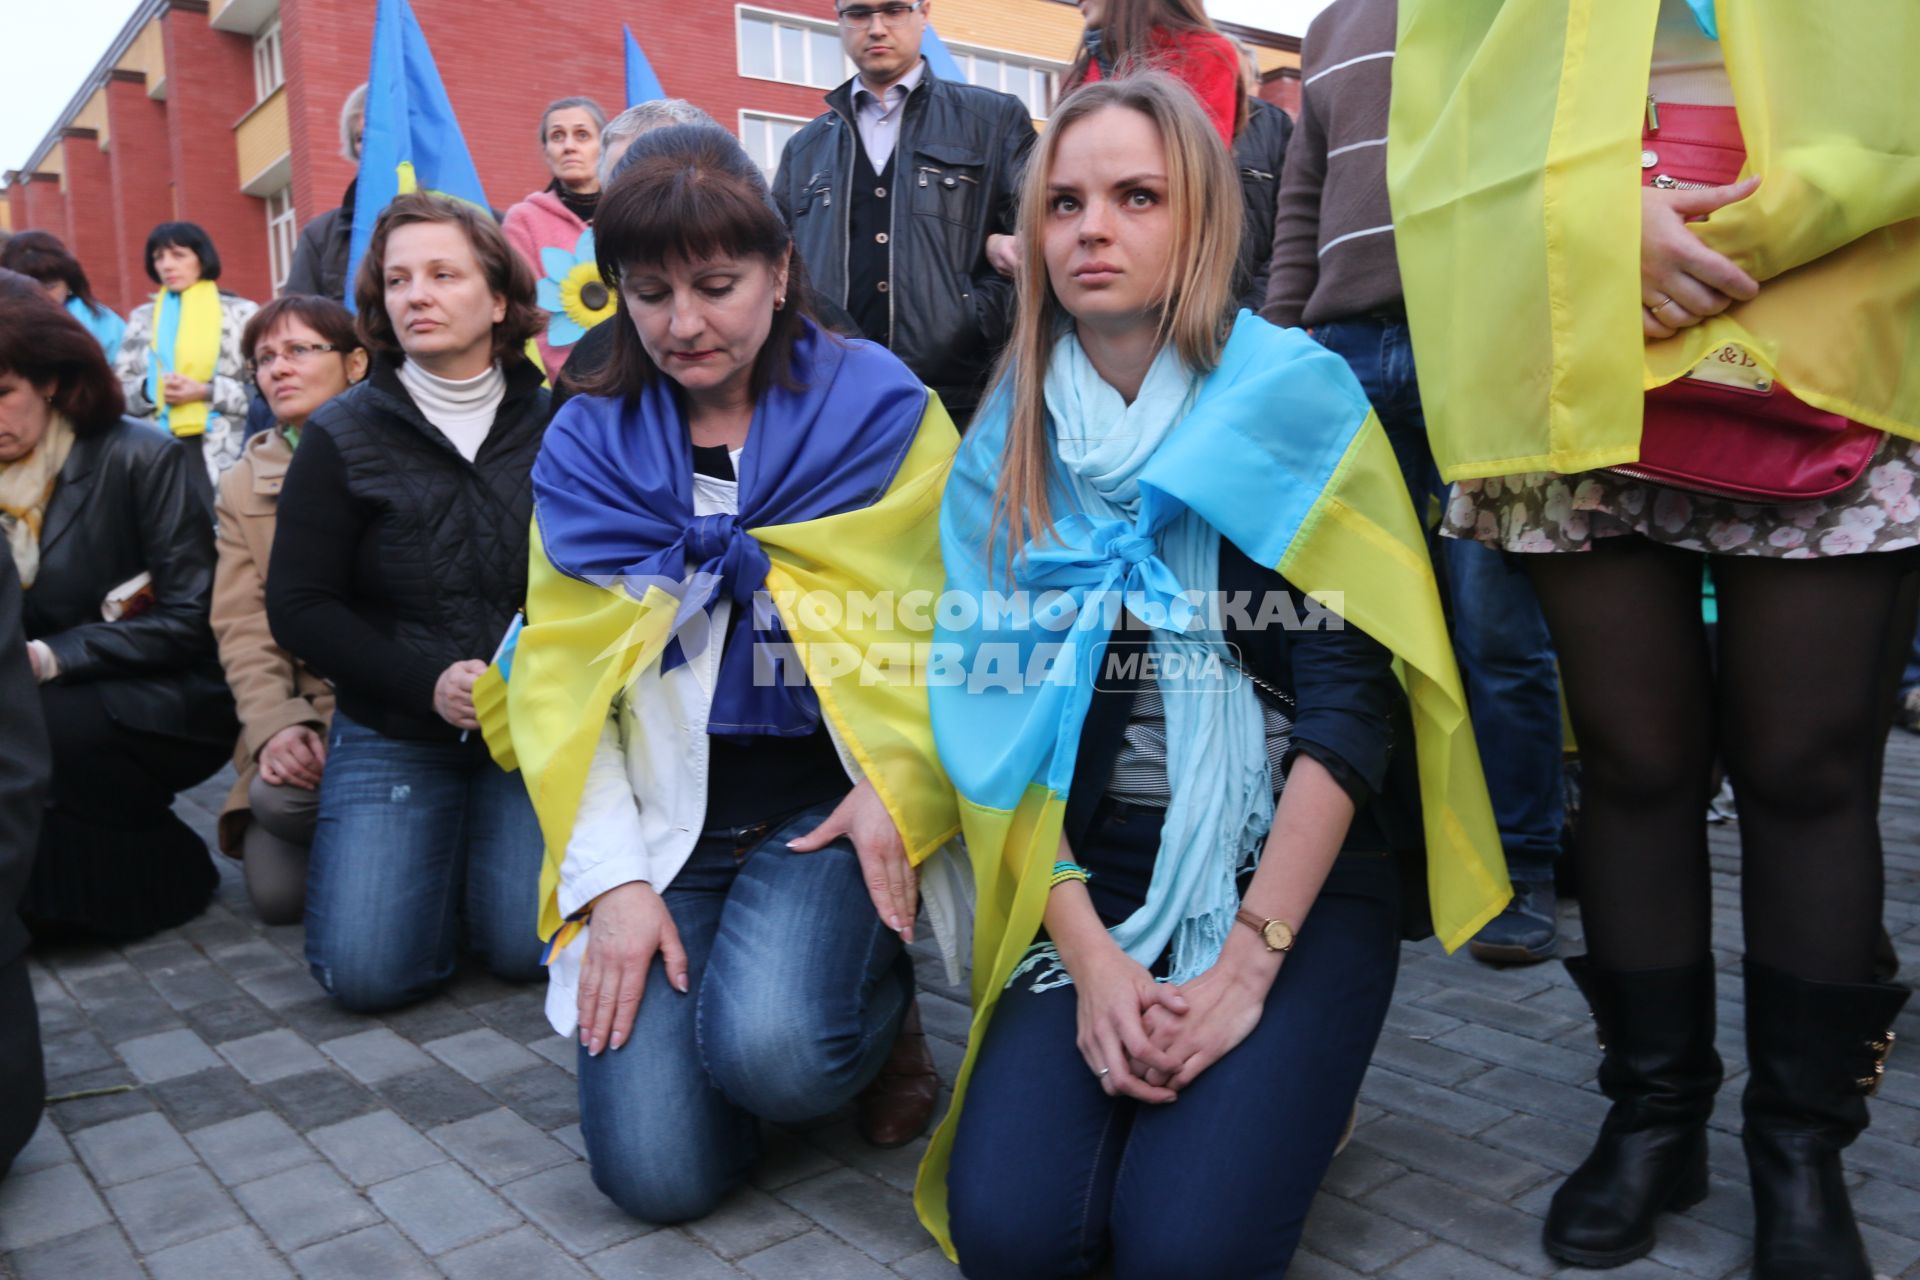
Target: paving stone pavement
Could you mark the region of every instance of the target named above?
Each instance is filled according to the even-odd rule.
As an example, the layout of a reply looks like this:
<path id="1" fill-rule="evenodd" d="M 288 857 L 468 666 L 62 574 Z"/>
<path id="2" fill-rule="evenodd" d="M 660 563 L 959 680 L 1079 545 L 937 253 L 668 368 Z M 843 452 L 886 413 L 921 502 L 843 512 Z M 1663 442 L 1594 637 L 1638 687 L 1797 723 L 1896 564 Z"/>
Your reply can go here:
<path id="1" fill-rule="evenodd" d="M 129 947 L 55 950 L 34 967 L 52 1096 L 48 1117 L 0 1189 L 0 1277 L 367 1280 L 567 1277 L 768 1280 L 938 1280 L 956 1275 L 916 1224 L 908 1197 L 921 1145 L 889 1153 L 865 1148 L 845 1113 L 797 1129 L 769 1130 L 769 1153 L 750 1185 L 705 1222 L 667 1229 L 627 1218 L 593 1189 L 582 1155 L 572 1048 L 545 1028 L 540 992 L 467 971 L 440 997 L 379 1019 L 333 1009 L 304 970 L 300 927 L 264 927 L 248 910 L 235 867 L 224 860 L 217 904 L 188 926 Z M 1605 1105 L 1591 1083 L 1597 1054 L 1585 1008 L 1558 964 L 1495 971 L 1426 943 L 1407 946 L 1394 1006 L 1362 1094 L 1354 1142 L 1335 1163 L 1308 1225 L 1293 1280 L 1493 1280 L 1593 1273 L 1557 1272 L 1537 1244 L 1541 1218 L 1558 1177 L 1576 1164 Z M 1688 1214 L 1665 1219 L 1652 1256 L 1609 1274 L 1623 1280 L 1745 1276 L 1752 1223 L 1737 1135 L 1744 1052 L 1739 1032 L 1737 827 L 1713 829 L 1722 1047 L 1730 1075 L 1712 1129 L 1712 1195 Z M 1920 1280 L 1920 1051 L 1920 1008 L 1907 1010 L 1871 1128 L 1849 1155 L 1854 1201 L 1881 1276 Z M 1886 920 L 1912 981 L 1920 977 L 1920 739 L 1893 735 L 1883 809 L 1890 886 Z M 931 960 L 921 965 L 921 1005 L 939 1067 L 950 1080 L 959 1062 L 967 1014 Z M 207 835 L 229 780 L 223 775 L 181 799 L 181 811 Z M 1566 947 L 1578 950 L 1578 922 L 1568 906 Z"/>

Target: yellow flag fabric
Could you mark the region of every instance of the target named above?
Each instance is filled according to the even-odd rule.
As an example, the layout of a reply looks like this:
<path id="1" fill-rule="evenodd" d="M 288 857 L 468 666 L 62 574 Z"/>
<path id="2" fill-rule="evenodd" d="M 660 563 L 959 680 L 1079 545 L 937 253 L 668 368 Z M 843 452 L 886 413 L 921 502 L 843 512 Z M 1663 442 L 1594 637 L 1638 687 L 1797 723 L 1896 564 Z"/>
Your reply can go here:
<path id="1" fill-rule="evenodd" d="M 1640 139 L 1660 0 L 1401 0 L 1387 159 L 1398 254 L 1434 454 L 1447 480 L 1545 470 L 1572 473 L 1637 460 L 1645 390 L 1673 381 L 1727 342 L 1743 346 L 1776 378 L 1812 404 L 1906 437 L 1920 438 L 1920 76 L 1920 7 L 1909 0 L 1853 0 L 1843 7 L 1767 0 L 1717 0 L 1720 37 L 1758 192 L 1697 225 L 1700 236 L 1763 282 L 1759 297 L 1661 343 L 1643 340 L 1639 273 Z"/>
<path id="2" fill-rule="evenodd" d="M 765 585 L 803 663 L 824 714 L 875 786 L 917 864 L 959 831 L 954 796 L 938 761 L 928 720 L 923 664 L 932 619 L 917 627 L 911 613 L 813 607 L 824 601 L 898 597 L 921 591 L 930 602 L 943 586 L 936 515 L 958 434 L 937 397 L 930 397 L 927 413 L 888 490 L 867 507 L 802 523 L 749 530 L 773 562 Z M 616 696 L 648 665 L 661 660 L 680 601 L 655 585 L 638 601 L 616 584 L 611 589 L 567 576 L 549 562 L 536 519 L 532 533 L 526 618 L 505 677 L 497 664 L 476 681 L 474 697 L 485 740 L 500 767 L 522 772 L 542 830 L 546 850 L 540 888 L 539 934 L 550 941 L 565 923 L 556 904 L 559 876 L 595 746 Z"/>
<path id="3" fill-rule="evenodd" d="M 154 361 L 154 403 L 163 407 L 161 415 L 169 431 L 178 438 L 204 435 L 208 424 L 211 401 L 199 400 L 168 406 L 159 392 L 160 376 L 173 372 L 210 385 L 214 376 L 221 348 L 223 316 L 217 284 L 209 280 L 200 280 L 179 294 L 179 321 L 173 339 L 171 364 L 163 367 L 161 317 L 163 313 L 166 290 L 154 295 L 154 330 L 150 359 Z"/>

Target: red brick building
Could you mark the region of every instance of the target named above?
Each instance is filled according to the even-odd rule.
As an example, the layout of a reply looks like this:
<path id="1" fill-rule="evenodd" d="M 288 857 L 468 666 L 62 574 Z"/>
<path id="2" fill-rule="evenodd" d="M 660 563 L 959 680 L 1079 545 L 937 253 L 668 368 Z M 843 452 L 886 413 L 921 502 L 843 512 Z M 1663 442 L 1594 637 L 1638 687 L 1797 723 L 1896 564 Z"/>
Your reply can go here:
<path id="1" fill-rule="evenodd" d="M 184 218 L 206 226 L 224 259 L 223 286 L 247 297 L 266 298 L 286 275 L 299 226 L 337 204 L 354 171 L 339 149 L 340 104 L 367 73 L 375 0 L 144 0 L 46 138 L 20 169 L 7 172 L 2 226 L 54 229 L 76 251 L 102 298 L 124 312 L 153 291 L 140 256 L 154 223 Z M 538 142 L 539 111 L 555 97 L 585 93 L 613 112 L 623 106 L 622 22 L 630 24 L 668 93 L 689 99 L 739 135 L 769 169 L 793 128 L 822 111 L 821 94 L 852 74 L 839 49 L 831 0 L 574 0 L 546 7 L 447 0 L 412 0 L 492 204 L 501 210 L 548 181 Z M 1081 18 L 1064 0 L 932 0 L 935 25 L 971 80 L 1020 95 L 1043 117 L 1080 36 Z M 1291 107 L 1297 95 L 1298 41 L 1235 28 L 1258 47 L 1267 82 L 1262 95 Z"/>

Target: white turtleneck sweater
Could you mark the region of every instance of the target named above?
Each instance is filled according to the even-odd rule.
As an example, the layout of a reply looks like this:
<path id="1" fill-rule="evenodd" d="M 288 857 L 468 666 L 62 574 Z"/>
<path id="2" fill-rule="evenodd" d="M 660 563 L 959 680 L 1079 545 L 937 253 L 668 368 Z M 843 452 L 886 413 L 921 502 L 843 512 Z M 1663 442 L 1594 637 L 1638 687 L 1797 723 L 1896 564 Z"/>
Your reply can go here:
<path id="1" fill-rule="evenodd" d="M 454 381 L 430 373 L 409 359 L 399 365 L 398 376 L 426 420 L 441 431 L 467 461 L 472 462 L 490 431 L 505 393 L 505 376 L 497 362 L 475 378 Z"/>

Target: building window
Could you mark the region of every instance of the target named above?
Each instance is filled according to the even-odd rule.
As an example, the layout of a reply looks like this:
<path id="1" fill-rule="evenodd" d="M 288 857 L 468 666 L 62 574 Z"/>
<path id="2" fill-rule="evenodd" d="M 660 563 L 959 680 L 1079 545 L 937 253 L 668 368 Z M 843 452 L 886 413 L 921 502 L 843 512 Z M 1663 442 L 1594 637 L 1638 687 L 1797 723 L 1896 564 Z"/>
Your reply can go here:
<path id="1" fill-rule="evenodd" d="M 773 80 L 821 88 L 833 88 L 851 77 L 855 73 L 840 44 L 837 25 L 789 15 L 741 8 L 738 12 L 739 73 L 746 77 Z"/>
<path id="2" fill-rule="evenodd" d="M 808 122 L 804 119 L 744 111 L 740 114 L 740 138 L 749 155 L 760 165 L 770 182 L 773 178 L 786 143 Z"/>
<path id="3" fill-rule="evenodd" d="M 285 80 L 281 41 L 281 22 L 277 17 L 255 37 L 253 47 L 253 63 L 256 88 L 256 101 L 263 101 L 283 85 Z"/>
<path id="4" fill-rule="evenodd" d="M 265 202 L 272 291 L 277 295 L 281 292 L 289 276 L 297 241 L 297 227 L 290 185 L 267 197 Z"/>
<path id="5" fill-rule="evenodd" d="M 1007 54 L 973 50 L 958 46 L 948 46 L 968 83 L 1009 94 L 1022 100 L 1033 117 L 1040 120 L 1049 114 L 1057 89 L 1058 76 L 1066 69 L 1062 64 L 1024 58 Z"/>

